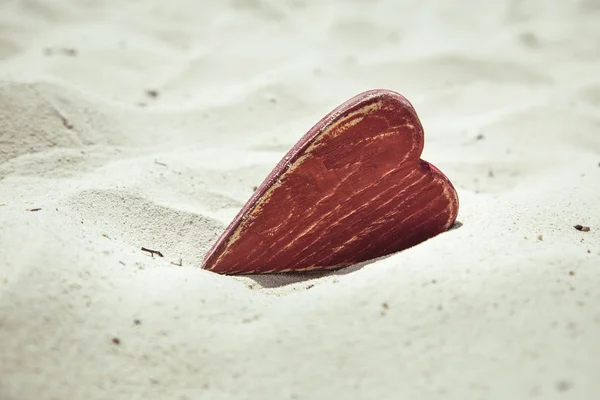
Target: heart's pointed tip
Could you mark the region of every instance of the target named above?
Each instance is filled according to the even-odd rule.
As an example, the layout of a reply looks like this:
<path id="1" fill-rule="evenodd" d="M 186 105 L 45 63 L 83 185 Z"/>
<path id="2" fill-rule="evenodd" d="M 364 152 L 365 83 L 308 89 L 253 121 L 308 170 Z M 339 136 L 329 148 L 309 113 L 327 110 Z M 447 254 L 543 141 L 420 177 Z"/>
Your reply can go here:
<path id="1" fill-rule="evenodd" d="M 210 272 L 214 272 L 215 266 L 212 260 L 211 255 L 213 254 L 208 254 L 202 261 L 199 268 Z"/>
<path id="2" fill-rule="evenodd" d="M 199 268 L 205 271 L 221 275 L 227 275 L 229 274 L 225 271 L 216 267 L 219 267 L 215 265 L 210 265 L 202 264 Z"/>

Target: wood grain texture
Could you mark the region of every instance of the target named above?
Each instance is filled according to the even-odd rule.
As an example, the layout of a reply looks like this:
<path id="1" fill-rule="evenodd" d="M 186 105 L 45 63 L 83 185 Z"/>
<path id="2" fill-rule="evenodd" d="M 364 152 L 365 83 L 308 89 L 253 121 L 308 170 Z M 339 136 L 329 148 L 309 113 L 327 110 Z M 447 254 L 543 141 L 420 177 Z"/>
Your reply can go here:
<path id="1" fill-rule="evenodd" d="M 406 249 L 447 230 L 455 221 L 458 211 L 458 195 L 446 176 L 431 164 L 420 159 L 424 143 L 423 128 L 414 109 L 407 99 L 395 92 L 377 89 L 359 94 L 333 110 L 314 126 L 285 156 L 256 191 L 206 255 L 202 268 L 224 274 L 275 273 L 339 268 Z"/>

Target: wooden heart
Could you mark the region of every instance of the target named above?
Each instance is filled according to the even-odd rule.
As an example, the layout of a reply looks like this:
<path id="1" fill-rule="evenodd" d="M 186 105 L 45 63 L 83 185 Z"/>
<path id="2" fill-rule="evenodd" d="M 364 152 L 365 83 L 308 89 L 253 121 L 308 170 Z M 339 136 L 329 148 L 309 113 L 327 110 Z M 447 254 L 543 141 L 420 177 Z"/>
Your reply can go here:
<path id="1" fill-rule="evenodd" d="M 407 249 L 445 231 L 454 224 L 458 210 L 458 196 L 449 179 L 434 166 L 420 159 L 424 144 L 423 128 L 413 107 L 403 95 L 387 90 L 371 90 L 355 96 L 332 111 L 314 126 L 284 157 L 255 192 L 204 258 L 202 268 L 224 274 L 278 273 L 282 272 L 335 269 Z"/>

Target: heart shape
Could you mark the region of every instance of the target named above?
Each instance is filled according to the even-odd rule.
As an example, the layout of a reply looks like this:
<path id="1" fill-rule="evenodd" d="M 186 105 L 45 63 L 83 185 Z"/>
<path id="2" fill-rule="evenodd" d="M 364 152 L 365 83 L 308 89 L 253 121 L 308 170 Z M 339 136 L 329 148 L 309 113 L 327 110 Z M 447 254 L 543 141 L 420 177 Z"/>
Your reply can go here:
<path id="1" fill-rule="evenodd" d="M 443 232 L 453 225 L 458 213 L 458 196 L 449 179 L 434 166 L 420 159 L 424 144 L 423 128 L 413 107 L 405 97 L 393 91 L 377 89 L 361 93 L 334 109 L 305 134 L 277 165 L 241 210 L 204 258 L 202 268 L 224 274 L 276 273 L 339 268 L 404 250 Z"/>

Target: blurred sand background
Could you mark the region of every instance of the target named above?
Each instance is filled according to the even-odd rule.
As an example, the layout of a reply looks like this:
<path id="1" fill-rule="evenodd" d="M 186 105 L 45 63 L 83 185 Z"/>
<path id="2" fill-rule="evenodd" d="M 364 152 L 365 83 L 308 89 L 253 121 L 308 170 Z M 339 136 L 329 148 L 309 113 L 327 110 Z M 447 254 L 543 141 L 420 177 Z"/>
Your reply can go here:
<path id="1" fill-rule="evenodd" d="M 225 1 L 136 1 L 0 0 L 0 399 L 470 399 L 598 399 L 600 383 L 600 1 L 366 1 L 241 0 Z M 455 183 L 460 199 L 459 227 L 413 248 L 384 259 L 332 273 L 295 276 L 226 277 L 198 269 L 203 255 L 285 152 L 321 117 L 351 96 L 372 88 L 388 88 L 404 95 L 414 104 L 426 131 L 424 158 L 439 167 Z M 162 251 L 162 258 L 140 251 L 141 246 Z M 575 230 L 577 224 L 591 227 L 589 232 Z"/>

